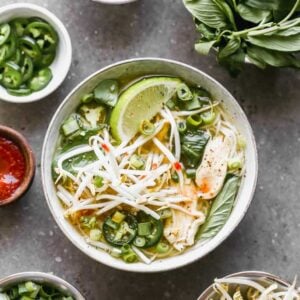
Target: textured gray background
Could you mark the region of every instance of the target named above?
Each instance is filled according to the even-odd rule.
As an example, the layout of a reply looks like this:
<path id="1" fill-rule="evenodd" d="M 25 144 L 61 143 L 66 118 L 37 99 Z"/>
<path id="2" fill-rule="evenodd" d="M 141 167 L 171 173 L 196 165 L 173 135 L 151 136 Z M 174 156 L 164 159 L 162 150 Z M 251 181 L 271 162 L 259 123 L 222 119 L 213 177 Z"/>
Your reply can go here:
<path id="1" fill-rule="evenodd" d="M 300 187 L 300 97 L 299 85 L 300 73 L 294 70 L 272 70 L 260 71 L 249 65 L 239 79 L 232 79 L 215 61 L 214 57 L 200 57 L 193 50 L 193 43 L 196 37 L 191 17 L 185 10 L 180 0 L 140 0 L 136 3 L 123 6 L 106 6 L 86 0 L 37 0 L 31 2 L 46 6 L 56 14 L 67 26 L 72 39 L 74 53 L 72 66 L 68 77 L 60 89 L 45 100 L 32 104 L 18 105 L 0 102 L 0 123 L 11 126 L 19 130 L 28 138 L 37 156 L 38 166 L 34 184 L 26 196 L 14 204 L 0 209 L 0 277 L 21 271 L 37 270 L 55 273 L 73 283 L 84 293 L 88 300 L 121 299 L 194 299 L 215 277 L 242 270 L 256 269 L 268 271 L 290 279 L 297 273 L 300 275 L 300 201 L 299 197 Z M 191 265 L 178 270 L 159 274 L 137 274 L 121 272 L 97 263 L 85 256 L 70 243 L 56 226 L 46 204 L 42 191 L 40 175 L 40 154 L 43 140 L 48 123 L 57 107 L 71 89 L 89 74 L 106 65 L 119 60 L 142 56 L 148 56 L 172 58 L 195 66 L 213 76 L 227 87 L 236 97 L 245 110 L 253 126 L 257 140 L 259 155 L 259 177 L 255 197 L 246 217 L 235 232 L 216 250 L 207 257 Z M 1 0 L 1 5 L 20 1 Z"/>

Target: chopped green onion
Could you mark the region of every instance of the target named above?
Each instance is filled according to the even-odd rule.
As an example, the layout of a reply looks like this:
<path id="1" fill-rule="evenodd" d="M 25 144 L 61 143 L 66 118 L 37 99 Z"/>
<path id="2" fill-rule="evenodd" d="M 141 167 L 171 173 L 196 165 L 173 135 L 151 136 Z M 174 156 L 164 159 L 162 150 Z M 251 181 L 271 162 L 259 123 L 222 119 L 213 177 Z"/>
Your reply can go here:
<path id="1" fill-rule="evenodd" d="M 32 292 L 37 290 L 37 288 L 38 288 L 36 284 L 30 281 L 29 281 L 25 283 L 25 286 L 28 292 Z"/>
<path id="2" fill-rule="evenodd" d="M 173 99 L 169 99 L 166 103 L 166 106 L 171 110 L 173 110 L 176 106 L 176 104 L 174 100 Z"/>
<path id="3" fill-rule="evenodd" d="M 81 222 L 83 227 L 89 229 L 93 229 L 97 225 L 97 221 L 96 217 L 83 216 L 80 218 L 80 222 Z"/>
<path id="4" fill-rule="evenodd" d="M 144 247 L 146 243 L 146 239 L 143 237 L 139 237 L 139 236 L 135 238 L 133 242 L 136 247 Z"/>
<path id="5" fill-rule="evenodd" d="M 193 94 L 189 88 L 186 84 L 183 83 L 179 85 L 177 89 L 177 94 L 178 98 L 182 101 L 188 101 L 193 99 Z"/>
<path id="6" fill-rule="evenodd" d="M 187 178 L 191 178 L 194 179 L 196 175 L 196 169 L 187 169 L 185 170 Z"/>
<path id="7" fill-rule="evenodd" d="M 90 94 L 86 94 L 81 98 L 81 102 L 83 103 L 87 103 L 91 102 L 94 98 L 94 94 L 92 93 L 88 93 Z"/>
<path id="8" fill-rule="evenodd" d="M 159 243 L 158 243 L 155 249 L 156 251 L 157 252 L 162 254 L 168 252 L 170 249 L 170 247 L 167 243 L 161 242 Z"/>
<path id="9" fill-rule="evenodd" d="M 118 224 L 120 224 L 126 217 L 126 215 L 118 211 L 116 211 L 112 217 L 112 221 Z"/>
<path id="10" fill-rule="evenodd" d="M 99 241 L 101 238 L 101 231 L 98 229 L 93 229 L 91 230 L 89 236 L 90 234 L 90 239 L 94 241 Z"/>
<path id="11" fill-rule="evenodd" d="M 187 129 L 186 123 L 185 121 L 181 121 L 177 123 L 177 128 L 180 133 L 185 133 Z"/>
<path id="12" fill-rule="evenodd" d="M 131 166 L 135 168 L 136 169 L 141 169 L 144 165 L 144 160 L 139 156 L 135 154 L 133 154 L 130 158 L 129 162 Z"/>
<path id="13" fill-rule="evenodd" d="M 95 176 L 93 181 L 94 185 L 98 188 L 101 188 L 103 185 L 103 178 L 100 176 Z"/>
<path id="14" fill-rule="evenodd" d="M 228 167 L 229 171 L 233 171 L 239 169 L 243 168 L 242 167 L 242 164 L 241 160 L 237 157 L 233 158 L 228 161 Z"/>
<path id="15" fill-rule="evenodd" d="M 216 117 L 216 114 L 212 111 L 208 111 L 206 112 L 205 112 L 201 114 L 201 118 L 204 124 L 207 125 L 212 124 Z"/>
<path id="16" fill-rule="evenodd" d="M 113 219 L 109 218 L 108 218 L 105 223 L 106 225 L 115 230 L 117 230 L 120 226 L 119 224 L 111 220 Z"/>
<path id="17" fill-rule="evenodd" d="M 145 135 L 150 135 L 154 133 L 155 129 L 155 127 L 153 123 L 152 123 L 148 120 L 143 120 L 140 125 L 140 132 Z"/>
<path id="18" fill-rule="evenodd" d="M 171 218 L 172 216 L 172 212 L 170 208 L 168 208 L 158 211 L 158 213 L 160 217 L 160 219 L 162 219 Z"/>
<path id="19" fill-rule="evenodd" d="M 138 235 L 141 236 L 147 236 L 151 234 L 151 222 L 147 222 L 143 223 L 139 223 L 138 226 Z"/>
<path id="20" fill-rule="evenodd" d="M 193 99 L 189 101 L 184 102 L 184 109 L 190 111 L 201 108 L 202 106 L 202 105 L 198 99 L 197 95 L 193 95 Z"/>
<path id="21" fill-rule="evenodd" d="M 133 250 L 131 248 L 130 245 L 126 244 L 125 244 L 121 247 L 121 253 L 124 254 L 128 253 Z"/>
<path id="22" fill-rule="evenodd" d="M 68 136 L 72 134 L 78 130 L 79 130 L 79 125 L 75 116 L 73 115 L 72 115 L 63 123 L 62 128 L 62 130 L 65 136 Z"/>
<path id="23" fill-rule="evenodd" d="M 136 261 L 137 261 L 137 256 L 133 251 L 131 252 L 126 254 L 122 257 L 125 262 L 128 263 L 132 263 Z"/>
<path id="24" fill-rule="evenodd" d="M 19 295 L 21 295 L 27 293 L 28 291 L 25 285 L 25 283 L 20 283 L 22 284 L 18 284 L 18 291 Z"/>
<path id="25" fill-rule="evenodd" d="M 189 117 L 188 115 L 187 121 L 188 125 L 195 127 L 197 127 L 201 125 L 202 121 L 202 119 L 200 115 L 190 115 Z"/>
<path id="26" fill-rule="evenodd" d="M 111 252 L 109 253 L 114 257 L 119 258 L 121 256 L 122 252 L 119 248 L 112 248 Z"/>

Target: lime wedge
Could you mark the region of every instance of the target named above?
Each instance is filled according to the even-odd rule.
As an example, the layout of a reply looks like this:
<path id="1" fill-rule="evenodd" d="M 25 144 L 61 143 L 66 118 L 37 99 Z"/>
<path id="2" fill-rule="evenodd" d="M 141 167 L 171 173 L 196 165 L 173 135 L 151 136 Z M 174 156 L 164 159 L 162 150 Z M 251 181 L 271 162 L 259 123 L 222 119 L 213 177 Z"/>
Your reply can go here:
<path id="1" fill-rule="evenodd" d="M 137 134 L 141 123 L 144 120 L 151 120 L 162 108 L 164 103 L 166 103 L 176 92 L 178 85 L 182 83 L 180 79 L 169 77 L 153 77 L 144 79 L 132 85 L 122 93 L 115 107 L 112 112 L 110 119 L 110 124 L 113 137 L 118 141 L 128 141 Z"/>

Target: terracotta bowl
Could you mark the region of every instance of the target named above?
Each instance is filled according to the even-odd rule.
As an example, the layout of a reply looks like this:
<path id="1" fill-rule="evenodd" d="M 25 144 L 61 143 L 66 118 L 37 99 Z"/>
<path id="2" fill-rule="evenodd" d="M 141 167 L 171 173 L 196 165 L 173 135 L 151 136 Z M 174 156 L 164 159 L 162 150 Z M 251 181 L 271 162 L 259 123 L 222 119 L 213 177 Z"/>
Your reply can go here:
<path id="1" fill-rule="evenodd" d="M 0 136 L 12 141 L 17 145 L 22 152 L 24 156 L 25 160 L 25 167 L 26 165 L 25 174 L 22 182 L 13 194 L 12 196 L 0 202 L 0 206 L 8 204 L 16 200 L 22 196 L 29 188 L 33 180 L 35 172 L 35 160 L 33 152 L 30 146 L 24 137 L 20 133 L 13 129 L 5 126 L 0 125 Z"/>

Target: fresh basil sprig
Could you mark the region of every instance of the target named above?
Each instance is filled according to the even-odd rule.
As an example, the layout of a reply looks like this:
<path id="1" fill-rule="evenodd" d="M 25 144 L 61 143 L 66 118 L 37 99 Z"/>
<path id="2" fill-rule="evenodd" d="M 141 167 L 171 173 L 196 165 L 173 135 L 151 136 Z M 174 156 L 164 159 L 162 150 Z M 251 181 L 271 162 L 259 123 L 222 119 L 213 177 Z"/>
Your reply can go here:
<path id="1" fill-rule="evenodd" d="M 195 50 L 201 54 L 207 55 L 212 48 L 216 50 L 219 63 L 227 68 L 232 75 L 236 75 L 242 68 L 245 62 L 250 62 L 260 68 L 264 68 L 268 66 L 279 67 L 291 67 L 300 68 L 300 0 L 183 0 L 185 6 L 189 12 L 193 15 L 197 31 L 200 33 L 200 39 L 195 45 Z"/>
<path id="2" fill-rule="evenodd" d="M 202 240 L 209 239 L 215 236 L 223 227 L 228 219 L 233 208 L 236 195 L 239 187 L 240 181 L 240 177 L 235 176 L 228 178 L 223 187 L 221 191 L 218 195 L 214 200 L 206 222 L 200 227 L 198 232 L 196 238 Z"/>

